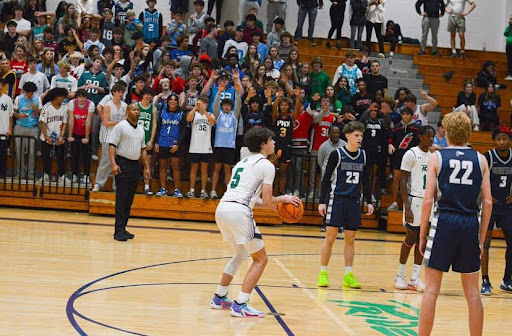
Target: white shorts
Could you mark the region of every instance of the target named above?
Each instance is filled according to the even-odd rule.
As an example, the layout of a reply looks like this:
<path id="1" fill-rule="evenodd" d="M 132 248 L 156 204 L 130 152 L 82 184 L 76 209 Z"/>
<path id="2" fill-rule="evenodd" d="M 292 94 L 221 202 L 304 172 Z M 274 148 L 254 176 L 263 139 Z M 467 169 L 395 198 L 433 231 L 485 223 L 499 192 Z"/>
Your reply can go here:
<path id="1" fill-rule="evenodd" d="M 407 227 L 407 225 L 415 228 L 419 228 L 420 226 L 421 218 L 421 214 L 423 198 L 409 196 L 409 202 L 411 209 L 414 218 L 413 223 L 407 223 L 405 220 L 405 209 L 403 212 L 403 225 Z"/>
<path id="2" fill-rule="evenodd" d="M 249 254 L 252 254 L 260 250 L 265 246 L 259 230 L 256 226 L 251 209 L 245 205 L 233 202 L 223 202 L 221 201 L 217 207 L 215 215 L 216 222 L 221 232 L 224 241 L 230 241 L 236 244 L 243 245 Z"/>

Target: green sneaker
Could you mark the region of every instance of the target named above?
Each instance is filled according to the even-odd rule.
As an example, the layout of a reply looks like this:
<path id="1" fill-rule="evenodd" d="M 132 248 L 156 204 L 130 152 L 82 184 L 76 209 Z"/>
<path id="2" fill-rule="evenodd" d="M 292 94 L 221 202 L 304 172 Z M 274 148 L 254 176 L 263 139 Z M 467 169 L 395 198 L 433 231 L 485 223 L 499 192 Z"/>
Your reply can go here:
<path id="1" fill-rule="evenodd" d="M 358 282 L 353 273 L 354 272 L 347 272 L 349 273 L 345 274 L 343 280 L 342 285 L 351 288 L 360 289 L 361 287 L 360 283 Z"/>
<path id="2" fill-rule="evenodd" d="M 328 274 L 326 270 L 322 270 L 319 275 L 317 285 L 320 287 L 328 287 Z"/>

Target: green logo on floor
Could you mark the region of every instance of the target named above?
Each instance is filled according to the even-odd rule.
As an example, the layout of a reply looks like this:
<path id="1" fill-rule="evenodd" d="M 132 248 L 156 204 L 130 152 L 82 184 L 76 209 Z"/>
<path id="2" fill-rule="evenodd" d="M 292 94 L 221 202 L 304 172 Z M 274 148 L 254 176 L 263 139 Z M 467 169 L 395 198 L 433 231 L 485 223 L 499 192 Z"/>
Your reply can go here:
<path id="1" fill-rule="evenodd" d="M 419 309 L 407 304 L 393 300 L 388 300 L 389 304 L 378 304 L 369 302 L 334 300 L 328 300 L 340 307 L 349 309 L 345 314 L 364 318 L 371 328 L 384 335 L 392 336 L 397 335 L 406 335 L 417 336 Z"/>

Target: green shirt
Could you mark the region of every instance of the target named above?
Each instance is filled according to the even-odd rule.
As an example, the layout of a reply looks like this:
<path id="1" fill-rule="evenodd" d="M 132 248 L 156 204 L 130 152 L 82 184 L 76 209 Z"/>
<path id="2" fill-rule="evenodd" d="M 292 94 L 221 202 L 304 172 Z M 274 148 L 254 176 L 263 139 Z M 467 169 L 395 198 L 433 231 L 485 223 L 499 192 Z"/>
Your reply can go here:
<path id="1" fill-rule="evenodd" d="M 145 144 L 146 144 L 150 141 L 153 123 L 153 107 L 152 103 L 148 108 L 144 109 L 142 106 L 141 102 L 137 102 L 137 104 L 140 110 L 140 114 L 139 118 L 138 123 L 143 129 L 145 134 Z"/>
<path id="2" fill-rule="evenodd" d="M 331 85 L 331 83 L 330 78 L 328 74 L 322 70 L 318 73 L 313 71 L 310 74 L 311 79 L 312 83 L 311 98 L 317 91 L 321 96 L 325 94 L 325 91 L 327 87 Z"/>
<path id="3" fill-rule="evenodd" d="M 506 36 L 507 37 L 506 42 L 508 45 L 512 45 L 512 26 L 510 25 L 505 29 L 504 36 Z"/>

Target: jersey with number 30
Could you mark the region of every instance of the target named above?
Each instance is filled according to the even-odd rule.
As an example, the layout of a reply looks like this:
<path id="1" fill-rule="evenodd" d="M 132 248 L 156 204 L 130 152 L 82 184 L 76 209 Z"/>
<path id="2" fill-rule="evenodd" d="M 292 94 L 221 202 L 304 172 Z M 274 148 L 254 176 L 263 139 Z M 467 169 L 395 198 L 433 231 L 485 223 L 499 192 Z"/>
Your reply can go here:
<path id="1" fill-rule="evenodd" d="M 322 120 L 318 124 L 314 124 L 313 129 L 314 127 L 314 135 L 312 149 L 314 151 L 318 151 L 319 147 L 329 138 L 329 129 L 333 124 L 335 120 L 333 115 L 329 113 L 323 116 Z"/>
<path id="2" fill-rule="evenodd" d="M 263 183 L 264 184 L 272 185 L 275 177 L 275 166 L 263 155 L 259 153 L 248 156 L 239 162 L 233 167 L 231 179 L 223 196 L 220 202 L 236 202 L 247 206 L 252 209 L 257 199 L 260 197 Z"/>
<path id="3" fill-rule="evenodd" d="M 476 215 L 479 210 L 477 199 L 480 193 L 481 186 L 483 177 L 482 176 L 481 161 L 478 152 L 468 147 L 448 147 L 442 149 L 437 152 L 439 162 L 438 185 L 442 194 L 438 202 L 438 210 L 453 212 L 464 215 Z"/>
<path id="4" fill-rule="evenodd" d="M 408 150 L 404 155 L 402 159 L 401 168 L 402 171 L 410 172 L 409 187 L 409 195 L 422 198 L 424 197 L 426 185 L 427 167 L 428 160 L 430 156 L 430 152 L 424 152 L 417 146 Z"/>

